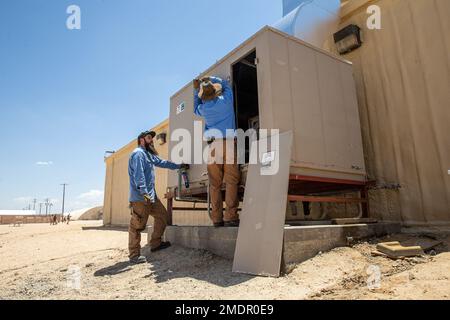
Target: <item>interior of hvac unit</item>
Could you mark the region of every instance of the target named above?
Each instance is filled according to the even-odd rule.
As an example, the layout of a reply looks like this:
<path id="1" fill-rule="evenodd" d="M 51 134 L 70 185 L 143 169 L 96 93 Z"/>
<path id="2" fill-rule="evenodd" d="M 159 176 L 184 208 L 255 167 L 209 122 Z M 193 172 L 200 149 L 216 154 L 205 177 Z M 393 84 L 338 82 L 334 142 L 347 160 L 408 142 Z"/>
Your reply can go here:
<path id="1" fill-rule="evenodd" d="M 246 131 L 249 129 L 259 130 L 260 126 L 259 117 L 258 90 L 257 68 L 256 61 L 256 49 L 249 54 L 237 62 L 232 67 L 232 75 L 233 83 L 234 103 L 237 128 Z M 245 151 L 246 155 L 246 164 L 249 160 L 249 140 L 247 138 Z"/>

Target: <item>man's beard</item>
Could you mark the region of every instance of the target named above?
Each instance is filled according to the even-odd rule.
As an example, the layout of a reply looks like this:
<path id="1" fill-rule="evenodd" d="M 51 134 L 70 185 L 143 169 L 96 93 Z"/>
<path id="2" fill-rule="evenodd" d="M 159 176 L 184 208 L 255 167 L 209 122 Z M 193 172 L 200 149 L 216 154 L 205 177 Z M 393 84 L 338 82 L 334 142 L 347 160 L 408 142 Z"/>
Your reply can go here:
<path id="1" fill-rule="evenodd" d="M 158 153 L 155 148 L 152 144 L 146 144 L 146 150 L 149 152 L 154 155 L 158 155 Z"/>

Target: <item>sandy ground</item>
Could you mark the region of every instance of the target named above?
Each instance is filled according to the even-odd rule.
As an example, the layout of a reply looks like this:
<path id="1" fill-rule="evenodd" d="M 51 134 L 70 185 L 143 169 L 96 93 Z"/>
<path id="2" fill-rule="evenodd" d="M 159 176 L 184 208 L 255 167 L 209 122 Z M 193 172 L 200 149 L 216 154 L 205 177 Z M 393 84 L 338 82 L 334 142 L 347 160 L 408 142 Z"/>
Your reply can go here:
<path id="1" fill-rule="evenodd" d="M 288 274 L 277 279 L 235 274 L 231 272 L 232 262 L 200 250 L 190 250 L 174 246 L 158 253 L 150 253 L 148 249 L 143 250 L 149 260 L 148 264 L 130 266 L 127 261 L 127 233 L 122 230 L 104 230 L 100 221 L 51 226 L 46 224 L 33 224 L 16 227 L 0 225 L 0 299 L 231 299 L 450 299 L 450 254 L 448 250 L 450 237 L 440 236 L 444 244 L 437 247 L 435 255 L 396 260 L 371 255 L 377 242 L 387 240 L 404 240 L 411 235 L 398 235 L 383 239 L 375 239 L 349 247 L 337 248 L 329 252 L 323 253 L 301 264 L 288 266 Z M 146 243 L 147 236 L 143 235 L 142 244 Z"/>

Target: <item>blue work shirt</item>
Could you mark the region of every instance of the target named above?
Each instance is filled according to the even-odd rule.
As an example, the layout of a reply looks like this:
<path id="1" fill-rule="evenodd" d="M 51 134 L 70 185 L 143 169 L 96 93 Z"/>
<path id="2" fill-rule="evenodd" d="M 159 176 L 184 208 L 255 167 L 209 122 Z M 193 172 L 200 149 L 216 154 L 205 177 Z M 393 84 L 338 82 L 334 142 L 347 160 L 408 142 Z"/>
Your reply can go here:
<path id="1" fill-rule="evenodd" d="M 204 136 L 207 138 L 229 138 L 235 136 L 234 130 L 236 129 L 232 89 L 228 81 L 215 77 L 210 77 L 212 83 L 220 83 L 222 86 L 222 94 L 214 99 L 209 101 L 203 101 L 198 97 L 199 89 L 194 90 L 194 113 L 199 116 L 203 117 L 205 121 L 205 131 Z M 215 129 L 221 132 L 221 137 L 214 133 Z M 227 129 L 233 129 L 233 134 L 227 133 Z"/>
<path id="2" fill-rule="evenodd" d="M 148 194 L 150 197 L 152 202 L 155 202 L 157 198 L 155 188 L 155 172 L 154 167 L 157 167 L 175 170 L 180 169 L 180 165 L 162 159 L 155 155 L 154 155 L 140 147 L 137 147 L 132 153 L 129 160 L 129 166 L 128 171 L 130 179 L 130 193 L 129 202 L 141 202 L 145 201 L 143 195 Z"/>

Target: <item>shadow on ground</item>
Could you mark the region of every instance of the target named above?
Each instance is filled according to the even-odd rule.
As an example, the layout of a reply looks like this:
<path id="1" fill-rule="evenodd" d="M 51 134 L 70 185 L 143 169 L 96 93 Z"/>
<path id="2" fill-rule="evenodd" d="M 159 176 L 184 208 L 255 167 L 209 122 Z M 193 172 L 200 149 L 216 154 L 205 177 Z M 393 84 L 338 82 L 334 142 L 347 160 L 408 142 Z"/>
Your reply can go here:
<path id="1" fill-rule="evenodd" d="M 142 254 L 146 256 L 148 262 L 146 266 L 150 272 L 143 277 L 147 279 L 152 278 L 157 283 L 162 283 L 173 279 L 182 278 L 190 278 L 211 283 L 212 284 L 223 287 L 230 287 L 247 281 L 255 277 L 249 275 L 234 273 L 232 271 L 232 261 L 221 258 L 207 251 L 203 250 L 187 249 L 176 246 L 157 252 L 151 253 L 150 248 L 146 246 L 142 250 Z M 133 265 L 126 261 L 122 261 L 110 266 L 95 271 L 94 276 L 99 277 L 108 276 L 112 276 L 127 272 L 135 268 L 139 268 L 140 265 Z"/>
<path id="2" fill-rule="evenodd" d="M 153 277 L 157 283 L 161 283 L 178 278 L 191 278 L 202 281 L 208 282 L 215 285 L 223 287 L 230 287 L 247 281 L 255 277 L 253 276 L 232 272 L 232 261 L 217 256 L 205 250 L 187 249 L 177 246 L 173 246 L 168 249 L 160 251 L 152 254 L 147 246 L 143 250 L 143 254 L 145 254 L 149 263 L 149 269 L 151 273 L 145 277 L 148 278 Z"/>
<path id="3" fill-rule="evenodd" d="M 126 226 L 84 226 L 83 225 L 82 230 L 89 230 L 106 231 L 123 231 L 128 232 L 128 227 Z"/>
<path id="4" fill-rule="evenodd" d="M 123 273 L 131 270 L 131 264 L 127 261 L 123 261 L 125 262 L 119 262 L 111 266 L 97 270 L 94 274 L 94 276 L 98 277 L 115 275 Z"/>

